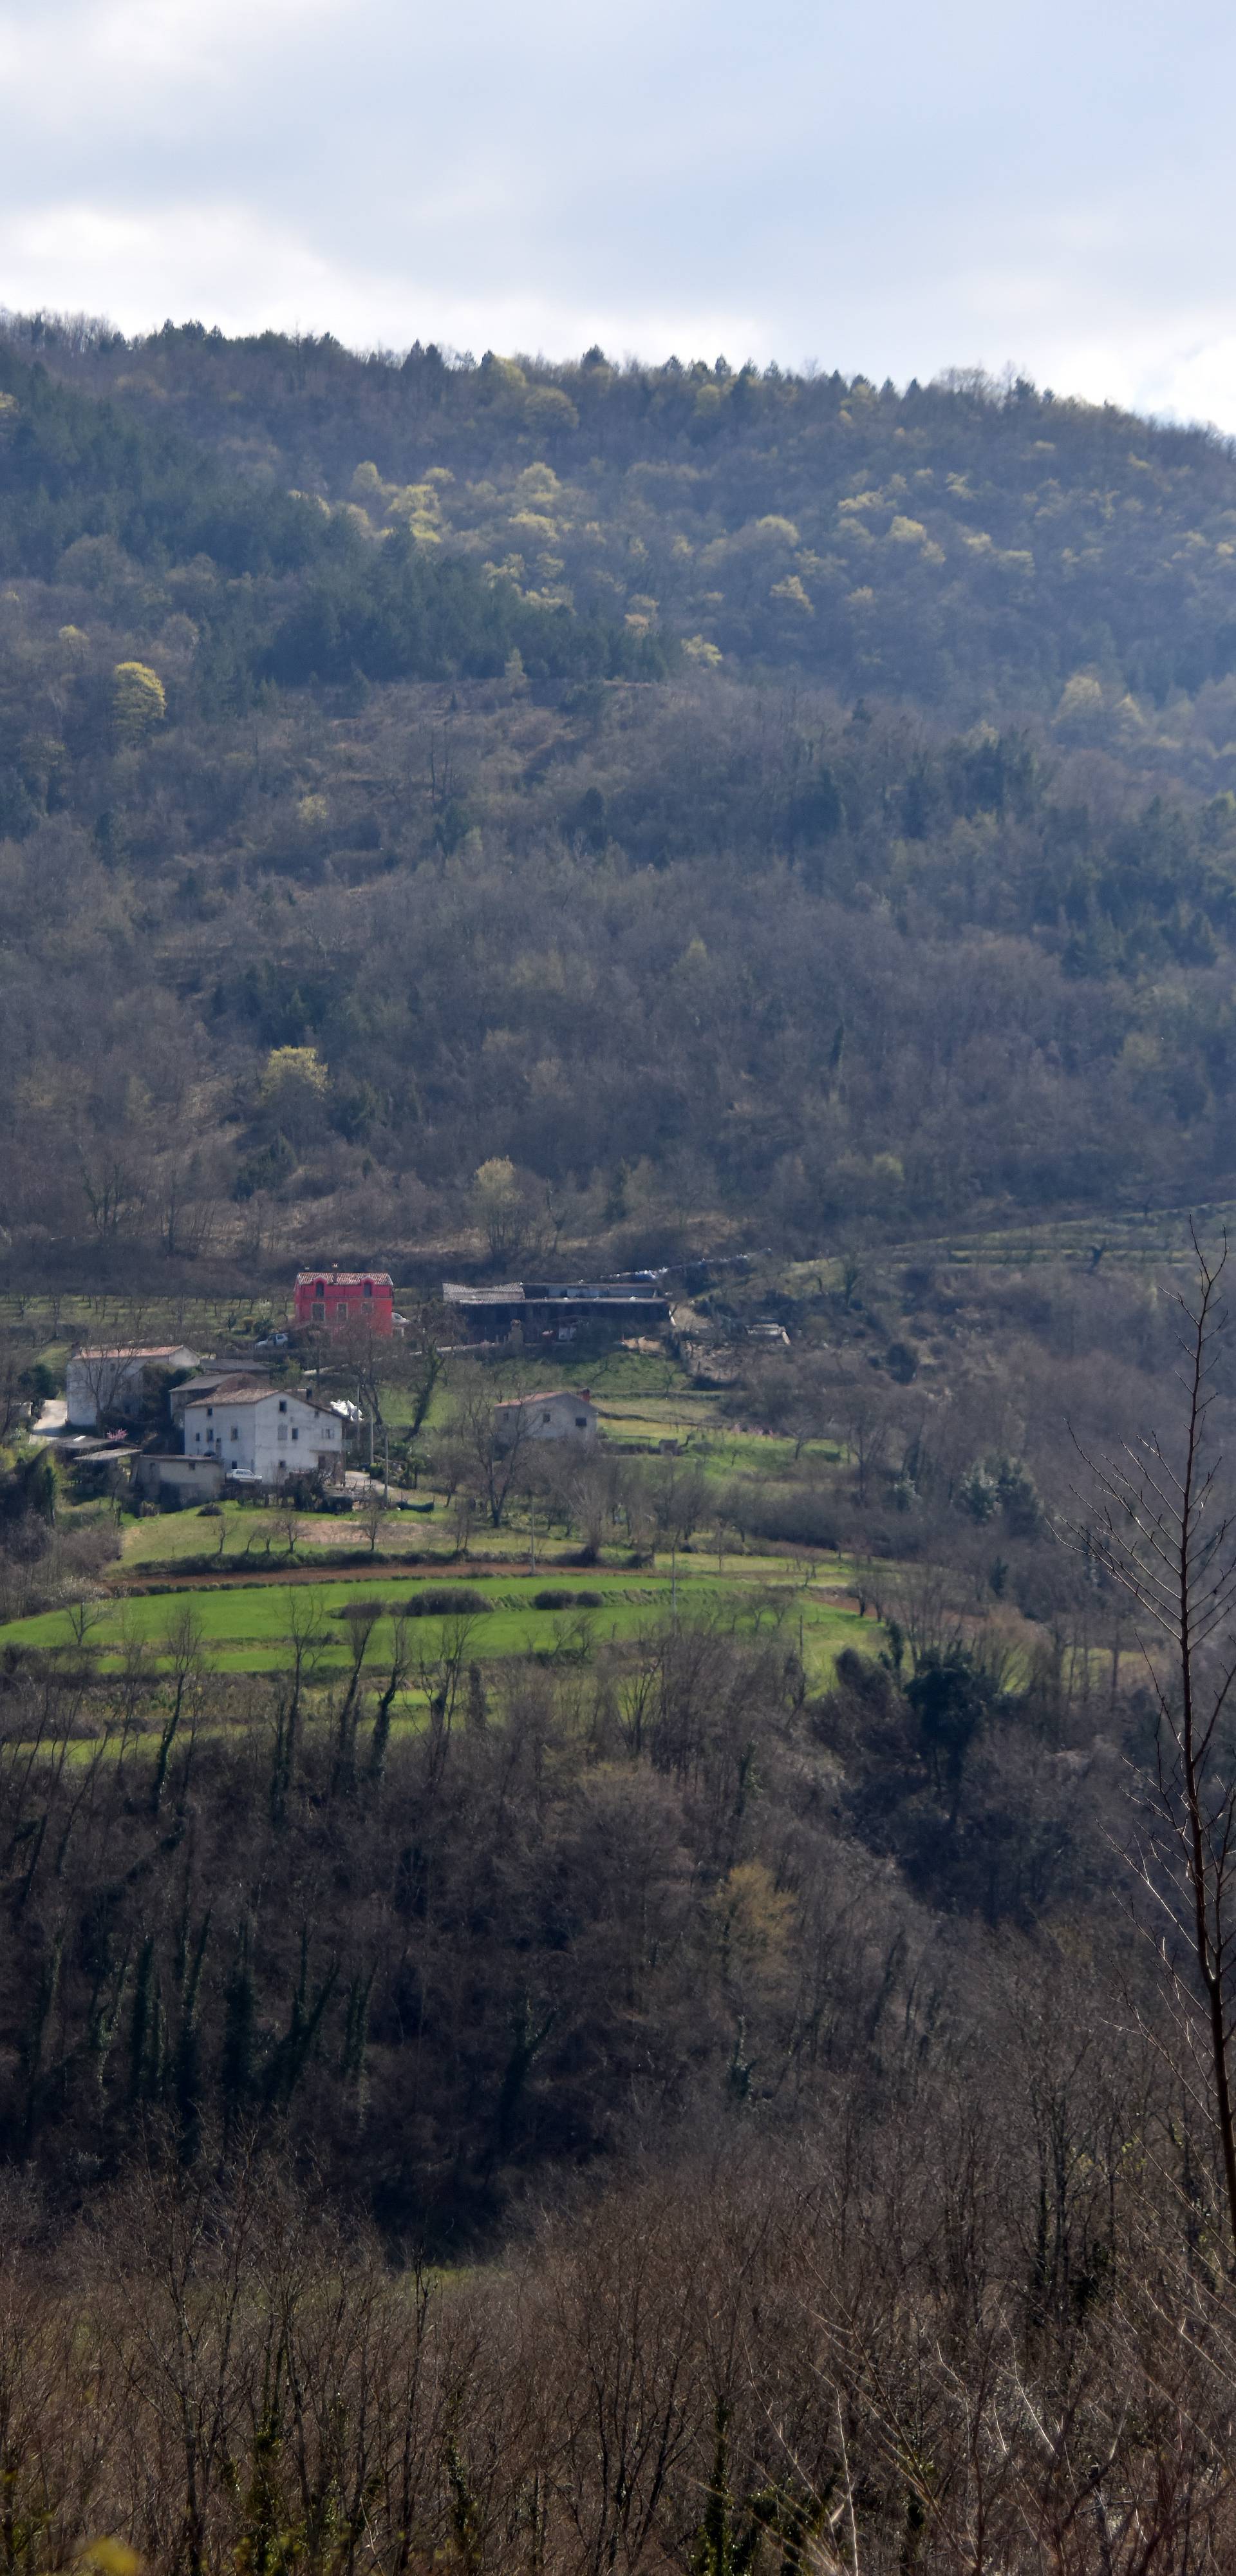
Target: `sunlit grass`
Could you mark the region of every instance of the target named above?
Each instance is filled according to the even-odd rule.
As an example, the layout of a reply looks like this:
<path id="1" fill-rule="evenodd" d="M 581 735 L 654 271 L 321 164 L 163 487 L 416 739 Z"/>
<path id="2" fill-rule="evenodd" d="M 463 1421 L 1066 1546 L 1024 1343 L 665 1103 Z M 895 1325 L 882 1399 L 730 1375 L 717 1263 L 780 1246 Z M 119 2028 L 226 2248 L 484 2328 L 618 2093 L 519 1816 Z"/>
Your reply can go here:
<path id="1" fill-rule="evenodd" d="M 769 1560 L 731 1560 L 714 1572 L 696 1560 L 680 1560 L 674 1572 L 664 1564 L 629 1576 L 559 1568 L 466 1581 L 457 1567 L 453 1580 L 483 1607 L 468 1640 L 468 1654 L 483 1662 L 534 1653 L 572 1657 L 604 1643 L 626 1643 L 666 1618 L 720 1613 L 753 1635 L 782 1624 L 802 1650 L 809 1672 L 824 1673 L 841 1646 L 861 1633 L 857 1611 L 804 1585 L 801 1567 Z M 236 1586 L 215 1591 L 189 1590 L 95 1603 L 82 1610 L 49 1612 L 0 1626 L 0 1648 L 66 1652 L 80 1642 L 108 1665 L 140 1645 L 162 1663 L 172 1629 L 188 1614 L 193 1618 L 209 1667 L 226 1676 L 275 1670 L 286 1663 L 291 1628 L 313 1624 L 315 1666 L 325 1674 L 348 1665 L 348 1625 L 337 1613 L 371 1601 L 395 1608 L 426 1581 L 387 1570 L 366 1581 Z M 436 1616 L 415 1621 L 414 1665 L 440 1654 L 452 1622 Z M 368 1658 L 376 1669 L 394 1645 L 394 1617 L 382 1617 L 373 1633 Z M 564 1592 L 569 1598 L 559 1607 L 538 1610 L 532 1597 L 541 1588 Z M 579 1592 L 600 1595 L 594 1607 L 574 1603 Z"/>

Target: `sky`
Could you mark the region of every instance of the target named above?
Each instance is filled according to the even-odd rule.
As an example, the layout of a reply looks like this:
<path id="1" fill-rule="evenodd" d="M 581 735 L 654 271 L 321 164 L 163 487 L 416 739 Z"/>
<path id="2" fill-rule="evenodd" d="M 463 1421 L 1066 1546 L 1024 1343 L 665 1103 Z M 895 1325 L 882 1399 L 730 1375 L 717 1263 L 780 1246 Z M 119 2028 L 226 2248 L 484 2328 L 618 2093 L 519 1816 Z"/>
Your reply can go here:
<path id="1" fill-rule="evenodd" d="M 1236 11 L 1208 0 L 988 0 L 501 0 L 38 0 L 0 0 L 0 305 L 103 313 L 129 334 L 175 320 L 332 332 L 352 346 L 405 348 L 413 339 L 567 358 L 598 341 L 610 356 L 753 359 L 906 380 L 962 365 L 1030 374 L 1040 385 L 1236 430 L 1236 296 L 1231 259 Z"/>

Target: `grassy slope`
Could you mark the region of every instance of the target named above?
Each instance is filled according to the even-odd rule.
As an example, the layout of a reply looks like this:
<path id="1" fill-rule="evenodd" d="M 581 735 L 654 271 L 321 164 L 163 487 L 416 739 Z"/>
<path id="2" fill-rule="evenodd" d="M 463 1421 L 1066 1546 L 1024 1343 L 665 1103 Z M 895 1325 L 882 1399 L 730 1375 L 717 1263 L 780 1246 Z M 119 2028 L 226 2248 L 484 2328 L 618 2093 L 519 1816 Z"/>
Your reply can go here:
<path id="1" fill-rule="evenodd" d="M 242 1585 L 216 1591 L 179 1591 L 91 1605 L 88 1646 L 110 1658 L 136 1642 L 159 1649 L 179 1617 L 191 1610 L 214 1669 L 233 1673 L 277 1669 L 284 1663 L 291 1618 L 320 1620 L 323 1633 L 318 1667 L 326 1673 L 348 1663 L 346 1624 L 336 1614 L 350 1606 L 372 1600 L 397 1605 L 427 1582 L 441 1584 L 441 1569 L 413 1576 L 378 1571 L 372 1581 Z M 574 1575 L 559 1567 L 530 1574 L 467 1578 L 456 1568 L 453 1580 L 489 1604 L 468 1644 L 479 1661 L 572 1650 L 577 1612 L 535 1609 L 532 1596 L 540 1589 L 599 1592 L 603 1606 L 583 1612 L 593 1643 L 628 1640 L 671 1614 L 671 1576 L 664 1564 L 626 1579 L 598 1570 Z M 680 1562 L 676 1584 L 679 1616 L 705 1616 L 720 1609 L 754 1627 L 785 1622 L 797 1644 L 801 1620 L 805 1660 L 814 1676 L 830 1669 L 836 1651 L 859 1632 L 858 1613 L 804 1586 L 801 1571 L 778 1561 L 730 1560 L 720 1573 Z M 0 1648 L 57 1649 L 73 1644 L 73 1614 L 59 1610 L 0 1627 Z M 415 1649 L 429 1663 L 441 1652 L 448 1621 L 434 1617 L 416 1621 Z M 375 1633 L 369 1659 L 378 1667 L 392 1642 L 391 1621 L 384 1619 Z"/>

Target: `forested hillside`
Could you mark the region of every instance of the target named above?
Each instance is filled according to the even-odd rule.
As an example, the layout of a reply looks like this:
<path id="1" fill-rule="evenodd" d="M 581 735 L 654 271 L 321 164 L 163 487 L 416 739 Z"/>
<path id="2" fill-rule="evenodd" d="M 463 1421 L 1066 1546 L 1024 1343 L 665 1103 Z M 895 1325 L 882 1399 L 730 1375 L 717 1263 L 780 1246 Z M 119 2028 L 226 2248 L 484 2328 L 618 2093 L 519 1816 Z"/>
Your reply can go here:
<path id="1" fill-rule="evenodd" d="M 1236 1186 L 1236 458 L 1220 440 L 977 380 L 894 388 L 715 366 L 559 366 L 172 328 L 133 344 L 99 325 L 8 318 L 0 339 L 0 2551 L 7 2576 L 1227 2576 L 1236 2559 L 1233 1672 L 1211 1660 L 1232 1625 L 1236 1371 L 1213 1198 Z M 310 1366 L 371 1467 L 342 1485 L 237 1478 L 199 1510 L 165 1487 L 176 1370 L 150 1365 L 129 1431 L 161 1500 L 129 1483 L 123 1423 L 84 1445 L 43 1434 L 74 1349 L 153 1350 L 267 1367 L 280 1412 Z M 439 1281 L 546 1266 L 681 1264 L 665 1342 L 460 1350 Z M 272 1335 L 296 1253 L 386 1258 L 408 1311 L 402 1334 Z M 537 1436 L 565 1380 L 580 1440 Z"/>
<path id="2" fill-rule="evenodd" d="M 557 1236 L 650 1253 L 691 1233 L 811 1250 L 840 1224 L 908 1231 L 964 1213 L 1212 1195 L 1230 1175 L 1236 832 L 1236 462 L 1217 438 L 974 380 L 905 390 L 712 366 L 628 367 L 351 355 L 333 342 L 227 341 L 192 324 L 132 345 L 101 328 L 9 319 L 0 349 L 0 814 L 3 829 L 2 1078 L 14 1111 L 0 1222 L 30 1257 L 80 1243 L 252 1259 L 319 1238 L 390 1254 L 465 1236 L 473 1171 L 506 1157 L 528 1207 L 552 1199 Z"/>

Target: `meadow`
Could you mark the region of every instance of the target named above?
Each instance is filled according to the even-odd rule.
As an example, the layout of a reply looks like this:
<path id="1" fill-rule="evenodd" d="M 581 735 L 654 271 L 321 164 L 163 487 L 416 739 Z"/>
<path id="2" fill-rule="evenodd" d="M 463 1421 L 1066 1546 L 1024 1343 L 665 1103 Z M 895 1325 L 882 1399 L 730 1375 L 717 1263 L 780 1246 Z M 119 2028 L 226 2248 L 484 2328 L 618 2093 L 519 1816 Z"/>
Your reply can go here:
<path id="1" fill-rule="evenodd" d="M 665 1622 L 721 1618 L 741 1636 L 781 1627 L 813 1680 L 823 1681 L 841 1647 L 861 1633 L 857 1608 L 832 1599 L 785 1560 L 725 1560 L 719 1573 L 680 1559 L 623 1576 L 594 1568 L 578 1573 L 554 1564 L 533 1573 L 451 1571 L 451 1591 L 469 1595 L 476 1611 L 415 1618 L 414 1663 L 429 1671 L 467 1628 L 467 1656 L 483 1663 L 531 1654 L 556 1661 L 579 1658 L 599 1644 L 626 1644 Z M 0 1654 L 31 1653 L 77 1656 L 84 1646 L 103 1668 L 116 1668 L 134 1646 L 148 1650 L 157 1666 L 171 1666 L 173 1634 L 190 1616 L 210 1667 L 226 1675 L 278 1670 L 286 1663 L 292 1628 L 311 1637 L 314 1676 L 325 1681 L 350 1664 L 347 1613 L 378 1602 L 384 1611 L 371 1640 L 369 1661 L 376 1670 L 392 1652 L 395 1618 L 424 1591 L 442 1589 L 442 1566 L 407 1576 L 380 1570 L 367 1580 L 234 1582 L 216 1589 L 186 1587 L 48 1612 L 0 1627 Z M 536 1594 L 554 1594 L 553 1606 L 537 1607 Z"/>

